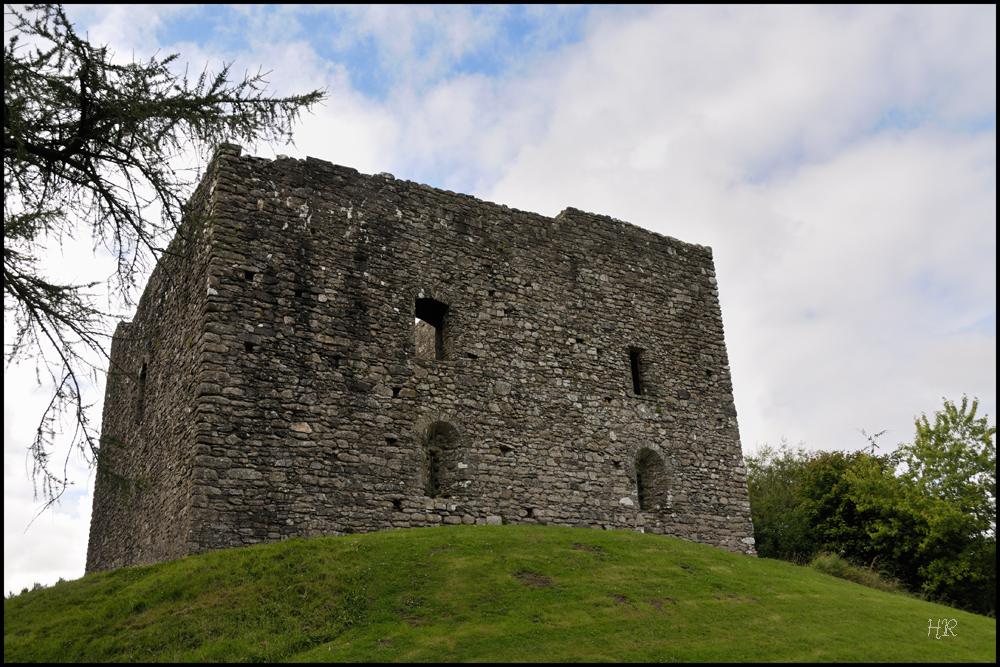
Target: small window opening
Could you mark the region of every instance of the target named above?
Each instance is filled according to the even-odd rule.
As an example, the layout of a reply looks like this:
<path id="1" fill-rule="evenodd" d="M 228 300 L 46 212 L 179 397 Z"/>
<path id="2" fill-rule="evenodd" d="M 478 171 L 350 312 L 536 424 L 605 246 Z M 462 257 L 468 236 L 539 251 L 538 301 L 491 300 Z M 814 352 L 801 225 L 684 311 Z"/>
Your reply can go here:
<path id="1" fill-rule="evenodd" d="M 147 364 L 144 362 L 141 366 L 138 382 L 138 390 L 135 414 L 135 423 L 140 424 L 143 418 L 145 398 L 147 371 Z"/>
<path id="2" fill-rule="evenodd" d="M 392 387 L 392 397 L 394 398 L 398 398 L 401 390 L 401 387 Z"/>
<path id="3" fill-rule="evenodd" d="M 639 348 L 629 347 L 629 353 L 633 392 L 636 395 L 643 395 L 642 370 L 642 355 L 643 351 Z"/>
<path id="4" fill-rule="evenodd" d="M 526 512 L 526 518 L 533 518 L 534 516 L 533 511 L 534 513 L 534 509 L 530 507 L 525 507 L 527 508 L 524 508 Z"/>
<path id="5" fill-rule="evenodd" d="M 296 298 L 301 298 L 304 296 L 305 292 L 303 289 L 296 289 L 294 293 Z"/>
<path id="6" fill-rule="evenodd" d="M 432 449 L 428 448 L 425 452 L 426 468 L 426 479 L 424 489 L 424 494 L 426 497 L 435 498 L 439 495 L 441 488 L 440 482 L 442 457 L 440 449 Z"/>
<path id="7" fill-rule="evenodd" d="M 649 449 L 644 448 L 638 452 L 635 465 L 637 490 L 640 510 L 657 510 L 666 508 L 668 504 L 667 471 L 663 461 L 657 453 Z"/>
<path id="8" fill-rule="evenodd" d="M 255 345 L 253 343 L 249 342 L 244 342 L 245 351 L 248 352 L 253 352 L 254 350 Z"/>
<path id="9" fill-rule="evenodd" d="M 449 468 L 451 454 L 457 439 L 457 432 L 454 427 L 446 422 L 434 422 L 422 433 L 420 438 L 424 455 L 424 495 L 431 498 L 448 497 L 449 478 L 454 475 L 454 471 Z"/>
<path id="10" fill-rule="evenodd" d="M 402 503 L 401 499 L 392 499 L 392 504 L 394 508 L 397 512 L 402 510 Z"/>
<path id="11" fill-rule="evenodd" d="M 448 306 L 433 299 L 416 299 L 415 306 L 415 349 L 418 358 L 443 360 L 446 358 L 445 341 L 445 323 Z"/>

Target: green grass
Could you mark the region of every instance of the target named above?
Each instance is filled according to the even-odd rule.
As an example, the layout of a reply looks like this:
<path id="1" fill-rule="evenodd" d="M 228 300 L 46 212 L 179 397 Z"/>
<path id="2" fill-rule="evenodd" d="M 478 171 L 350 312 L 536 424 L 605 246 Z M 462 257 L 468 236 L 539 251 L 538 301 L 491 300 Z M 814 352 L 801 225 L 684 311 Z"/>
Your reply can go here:
<path id="1" fill-rule="evenodd" d="M 869 588 L 786 562 L 746 557 L 678 539 L 625 532 L 530 526 L 453 526 L 330 538 L 298 539 L 260 547 L 219 552 L 158 565 L 97 574 L 7 599 L 4 604 L 5 661 L 821 661 L 995 661 L 996 621 L 909 597 Z M 954 637 L 927 637 L 929 619 L 958 619 Z"/>

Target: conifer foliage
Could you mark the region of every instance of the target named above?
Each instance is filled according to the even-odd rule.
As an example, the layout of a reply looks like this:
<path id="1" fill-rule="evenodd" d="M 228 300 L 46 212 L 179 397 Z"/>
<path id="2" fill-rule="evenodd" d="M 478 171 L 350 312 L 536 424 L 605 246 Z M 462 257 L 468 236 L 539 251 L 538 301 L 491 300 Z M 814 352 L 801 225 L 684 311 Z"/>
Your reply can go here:
<path id="1" fill-rule="evenodd" d="M 322 90 L 281 98 L 268 94 L 264 72 L 233 81 L 230 62 L 213 75 L 206 69 L 194 79 L 176 73 L 178 54 L 121 63 L 105 46 L 96 46 L 75 32 L 61 5 L 5 7 L 4 84 L 4 276 L 5 364 L 34 358 L 41 379 L 48 375 L 55 389 L 30 447 L 37 489 L 50 504 L 67 486 L 65 461 L 60 473 L 50 460 L 65 414 L 76 423 L 66 452 L 78 450 L 92 463 L 98 447 L 82 398 L 84 386 L 95 378 L 106 355 L 109 316 L 95 304 L 91 291 L 98 283 L 68 283 L 47 277 L 40 261 L 44 253 L 68 238 L 93 239 L 95 248 L 108 249 L 118 261 L 109 282 L 114 294 L 127 305 L 135 288 L 177 228 L 196 176 L 176 168 L 177 159 L 196 151 L 203 156 L 220 142 L 231 140 L 250 145 L 289 142 L 293 123 L 327 95 Z"/>

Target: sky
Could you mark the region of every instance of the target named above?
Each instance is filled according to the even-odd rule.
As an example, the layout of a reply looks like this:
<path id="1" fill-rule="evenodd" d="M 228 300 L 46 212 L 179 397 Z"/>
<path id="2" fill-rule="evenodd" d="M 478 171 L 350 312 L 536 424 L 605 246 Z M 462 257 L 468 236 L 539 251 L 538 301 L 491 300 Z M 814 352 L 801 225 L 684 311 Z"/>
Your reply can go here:
<path id="1" fill-rule="evenodd" d="M 295 145 L 244 147 L 259 156 L 313 156 L 370 173 L 381 172 L 553 217 L 568 206 L 625 220 L 644 228 L 713 249 L 744 453 L 785 441 L 812 449 L 860 450 L 877 431 L 884 451 L 912 440 L 914 419 L 966 394 L 996 423 L 996 7 L 662 7 L 544 6 L 210 7 L 109 5 L 68 7 L 78 33 L 109 47 L 119 61 L 175 53 L 192 74 L 233 62 L 234 73 L 263 71 L 277 96 L 326 89 L 330 98 L 296 126 Z M 83 576 L 94 475 L 73 455 L 68 459 L 72 486 L 55 509 L 39 514 L 26 451 L 52 387 L 37 382 L 32 363 L 4 368 L 4 592 Z M 80 242 L 48 257 L 53 274 L 100 281 L 112 271 L 107 251 Z M 100 423 L 103 384 L 88 392 L 94 423 Z"/>

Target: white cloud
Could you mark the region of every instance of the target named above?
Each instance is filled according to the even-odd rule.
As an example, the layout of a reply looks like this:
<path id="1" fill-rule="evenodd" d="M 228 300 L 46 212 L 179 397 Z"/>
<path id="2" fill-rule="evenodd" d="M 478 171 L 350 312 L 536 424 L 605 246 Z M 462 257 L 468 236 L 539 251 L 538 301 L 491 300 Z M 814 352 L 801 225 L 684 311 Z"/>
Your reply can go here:
<path id="1" fill-rule="evenodd" d="M 51 396 L 51 385 L 36 386 L 35 377 L 30 364 L 4 369 L 4 593 L 19 592 L 25 587 L 31 588 L 35 582 L 51 585 L 59 578 L 72 579 L 82 576 L 85 563 L 91 506 L 91 494 L 85 488 L 92 485 L 89 473 L 74 452 L 66 459 L 68 477 L 76 483 L 53 510 L 38 514 L 43 502 L 35 501 L 35 489 L 30 474 L 32 464 L 27 451 L 37 425 L 37 420 Z M 55 452 L 53 466 L 55 473 L 62 473 L 64 452 Z"/>
<path id="2" fill-rule="evenodd" d="M 966 66 L 995 47 L 988 29 L 966 30 L 977 20 L 959 16 L 910 16 L 911 10 L 877 8 L 871 12 L 801 8 L 697 9 L 653 11 L 640 22 L 615 19 L 599 25 L 586 43 L 575 47 L 567 72 L 550 81 L 552 118 L 543 136 L 522 150 L 488 197 L 551 214 L 569 205 L 617 216 L 666 234 L 714 246 L 745 445 L 786 435 L 811 446 L 854 447 L 865 444 L 853 429 L 890 427 L 898 440 L 910 437 L 918 395 L 921 411 L 938 408 L 940 398 L 924 389 L 938 371 L 920 366 L 935 356 L 918 349 L 955 350 L 957 331 L 995 314 L 995 133 L 969 135 L 947 129 L 955 113 L 981 115 L 995 108 L 994 80 L 979 81 L 984 66 Z M 924 104 L 944 120 L 914 130 L 869 131 L 889 109 Z M 952 376 L 968 377 L 990 406 L 996 391 L 978 381 L 984 362 L 966 354 Z M 960 108 L 939 99 L 938 88 L 960 85 L 968 101 Z"/>
<path id="3" fill-rule="evenodd" d="M 31 588 L 36 582 L 52 586 L 59 578 L 70 580 L 81 577 L 85 566 L 92 500 L 90 493 L 69 495 L 63 504 L 38 516 L 34 523 L 28 526 L 38 509 L 37 505 L 26 501 L 30 496 L 20 495 L 5 499 L 4 514 L 4 594 L 19 593 L 24 588 Z"/>
<path id="4" fill-rule="evenodd" d="M 155 32 L 162 24 L 163 19 L 171 13 L 170 7 L 111 5 L 71 5 L 64 8 L 69 19 L 75 24 L 77 33 L 86 38 L 91 44 L 100 46 L 109 45 L 116 57 L 131 60 L 133 49 L 137 58 L 142 59 L 148 58 L 148 46 L 155 41 Z M 172 11 L 180 9 L 175 6 Z"/>

